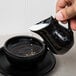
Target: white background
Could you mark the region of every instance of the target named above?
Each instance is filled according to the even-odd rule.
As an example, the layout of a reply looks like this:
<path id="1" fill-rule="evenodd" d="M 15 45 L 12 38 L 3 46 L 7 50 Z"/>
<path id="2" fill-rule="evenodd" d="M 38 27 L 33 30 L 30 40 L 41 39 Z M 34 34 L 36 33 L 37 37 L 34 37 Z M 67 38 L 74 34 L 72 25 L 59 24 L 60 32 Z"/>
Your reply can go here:
<path id="1" fill-rule="evenodd" d="M 41 21 L 39 20 L 43 20 L 43 19 L 55 14 L 55 6 L 56 0 L 0 0 L 0 35 L 3 35 L 15 33 L 21 33 L 26 32 L 27 29 L 28 31 L 28 27 L 36 23 L 37 22 Z"/>
<path id="2" fill-rule="evenodd" d="M 22 36 L 22 34 L 27 35 L 25 34 L 30 34 L 30 31 L 28 29 L 30 26 L 48 17 L 52 15 L 55 16 L 55 9 L 56 1 L 58 0 L 0 0 L 0 47 L 3 46 L 3 45 L 8 38 L 12 36 L 21 34 Z M 64 55 L 56 56 L 57 60 L 57 62 L 56 66 L 53 71 L 48 75 L 50 76 L 76 76 L 76 48 L 75 50 L 76 46 L 76 42 L 75 35 L 76 37 L 76 32 L 74 32 L 74 45 L 70 50 L 69 52 Z"/>

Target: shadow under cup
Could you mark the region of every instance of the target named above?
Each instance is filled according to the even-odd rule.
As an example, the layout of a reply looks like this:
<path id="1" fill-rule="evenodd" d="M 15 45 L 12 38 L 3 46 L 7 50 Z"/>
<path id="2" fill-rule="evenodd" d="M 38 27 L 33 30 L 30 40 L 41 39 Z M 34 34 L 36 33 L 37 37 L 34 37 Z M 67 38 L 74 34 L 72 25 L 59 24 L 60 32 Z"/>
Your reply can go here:
<path id="1" fill-rule="evenodd" d="M 4 46 L 4 52 L 9 62 L 14 65 L 20 65 L 18 66 L 24 65 L 22 66 L 27 65 L 32 65 L 36 64 L 41 61 L 44 57 L 46 53 L 45 48 L 45 44 L 41 41 L 33 37 L 27 36 L 17 36 L 12 38 L 8 40 L 7 40 Z"/>

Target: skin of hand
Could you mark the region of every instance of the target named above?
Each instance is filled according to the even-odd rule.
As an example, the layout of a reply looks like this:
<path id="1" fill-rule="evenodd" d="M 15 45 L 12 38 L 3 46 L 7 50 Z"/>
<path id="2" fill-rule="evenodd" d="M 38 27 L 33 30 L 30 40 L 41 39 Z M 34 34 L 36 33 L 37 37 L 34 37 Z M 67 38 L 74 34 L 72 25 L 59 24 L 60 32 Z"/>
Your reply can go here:
<path id="1" fill-rule="evenodd" d="M 70 25 L 73 31 L 74 29 L 76 32 L 76 0 L 58 0 L 56 6 L 56 19 L 64 23 L 66 23 L 69 18 L 70 21 Z"/>

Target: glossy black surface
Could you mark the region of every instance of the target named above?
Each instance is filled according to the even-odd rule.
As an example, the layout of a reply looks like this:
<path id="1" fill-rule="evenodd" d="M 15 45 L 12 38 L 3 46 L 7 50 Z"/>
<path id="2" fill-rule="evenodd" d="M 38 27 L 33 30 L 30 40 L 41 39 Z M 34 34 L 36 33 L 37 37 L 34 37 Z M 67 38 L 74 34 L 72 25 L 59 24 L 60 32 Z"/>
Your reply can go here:
<path id="1" fill-rule="evenodd" d="M 68 23 L 68 29 L 60 25 L 57 20 L 52 17 L 50 17 L 46 19 L 38 23 L 37 22 L 37 26 L 41 24 L 49 23 L 48 24 L 48 26 L 42 29 L 36 31 L 32 31 L 38 34 L 43 38 L 46 45 L 51 49 L 53 53 L 58 54 L 63 54 L 67 52 L 68 50 L 69 52 L 69 49 L 73 46 L 74 42 L 73 31 L 71 30 L 69 22 Z"/>
<path id="2" fill-rule="evenodd" d="M 31 64 L 40 62 L 44 57 L 46 53 L 45 48 L 45 44 L 36 38 L 28 36 L 17 36 L 12 38 L 11 38 L 8 40 L 6 42 L 4 46 L 4 52 L 7 58 L 11 63 L 15 65 L 20 65 L 18 66 L 23 65 L 27 64 L 28 66 L 28 64 L 31 65 Z M 27 53 L 32 51 L 36 52 L 34 53 L 36 54 L 31 54 L 27 56 L 26 54 L 29 54 Z"/>
<path id="3" fill-rule="evenodd" d="M 0 73 L 4 75 L 5 76 L 43 76 L 49 72 L 53 69 L 56 63 L 56 61 L 54 55 L 51 53 L 52 52 L 47 50 L 46 56 L 45 57 L 41 62 L 36 65 L 32 66 L 29 68 L 29 66 L 20 67 L 12 66 L 7 59 L 4 53 L 3 52 L 4 49 L 2 47 L 0 50 Z"/>

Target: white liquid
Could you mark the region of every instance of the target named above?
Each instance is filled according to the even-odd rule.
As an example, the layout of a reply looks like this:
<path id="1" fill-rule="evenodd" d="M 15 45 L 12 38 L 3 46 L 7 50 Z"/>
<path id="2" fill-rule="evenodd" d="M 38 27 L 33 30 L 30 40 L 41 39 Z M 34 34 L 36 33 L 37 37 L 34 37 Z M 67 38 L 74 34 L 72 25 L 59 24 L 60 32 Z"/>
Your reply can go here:
<path id="1" fill-rule="evenodd" d="M 32 31 L 37 31 L 42 29 L 50 25 L 48 24 L 39 24 L 38 25 L 34 25 L 28 29 Z"/>

